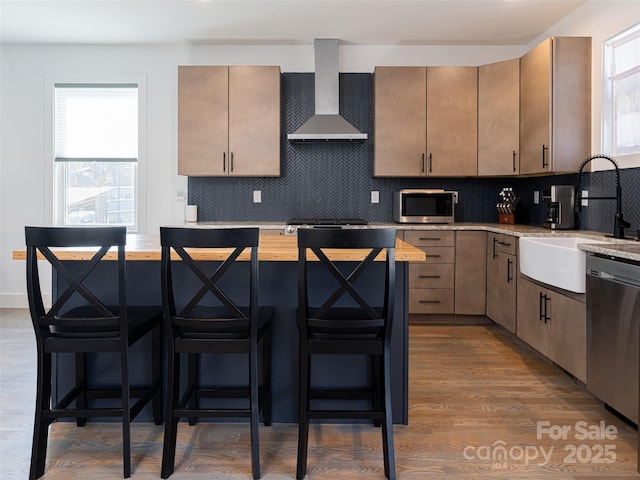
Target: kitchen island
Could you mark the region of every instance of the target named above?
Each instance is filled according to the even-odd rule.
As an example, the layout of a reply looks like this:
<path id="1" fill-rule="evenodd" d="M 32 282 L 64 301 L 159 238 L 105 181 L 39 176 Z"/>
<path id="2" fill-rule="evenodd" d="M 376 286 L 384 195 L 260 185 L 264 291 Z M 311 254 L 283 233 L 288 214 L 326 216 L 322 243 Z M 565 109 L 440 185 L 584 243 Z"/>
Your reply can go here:
<path id="1" fill-rule="evenodd" d="M 297 292 L 296 276 L 297 236 L 261 233 L 258 254 L 260 262 L 260 303 L 274 306 L 272 373 L 273 423 L 293 423 L 297 421 L 298 371 L 297 367 L 298 343 L 296 322 Z M 425 253 L 399 239 L 396 246 L 396 287 L 395 318 L 392 335 L 392 357 L 391 361 L 393 420 L 396 424 L 408 424 L 408 329 L 407 288 L 408 262 L 425 261 Z M 160 280 L 160 250 L 159 235 L 134 235 L 127 235 L 127 295 L 129 304 L 150 305 L 161 305 Z M 323 384 L 340 386 L 354 382 L 361 378 L 367 366 L 364 358 L 347 359 L 327 357 L 318 362 L 317 368 L 321 373 L 320 380 Z M 216 358 L 212 355 L 211 361 L 200 366 L 203 379 L 228 384 L 244 382 L 246 368 L 242 356 L 230 360 L 229 356 Z M 54 376 L 53 401 L 58 400 L 71 385 L 73 378 L 73 358 L 69 355 L 58 355 L 54 361 Z M 92 378 L 98 385 L 113 385 L 119 381 L 118 376 L 109 376 L 104 366 L 115 360 L 107 354 L 88 362 Z M 145 363 L 148 357 L 143 350 L 150 348 L 150 343 L 141 342 L 131 349 L 131 376 L 133 384 L 144 377 L 144 373 L 150 366 Z M 56 249 L 55 254 L 72 269 L 80 269 L 91 256 L 90 251 L 79 249 Z M 54 273 L 51 296 L 56 299 L 66 288 L 65 282 Z M 357 252 L 349 253 L 339 252 L 339 260 L 356 261 L 364 257 Z M 195 248 L 194 257 L 201 260 L 215 262 L 221 259 L 206 252 L 199 253 Z M 25 251 L 14 251 L 14 260 L 25 259 Z M 106 260 L 98 268 L 115 268 L 115 263 Z M 144 411 L 139 418 L 150 421 L 150 412 Z M 116 254 L 109 251 L 105 259 L 114 259 Z M 246 251 L 240 259 L 248 260 Z M 93 278 L 93 282 L 99 283 L 99 278 Z M 219 361 L 226 362 L 221 367 Z M 189 281 L 186 275 L 184 281 Z"/>

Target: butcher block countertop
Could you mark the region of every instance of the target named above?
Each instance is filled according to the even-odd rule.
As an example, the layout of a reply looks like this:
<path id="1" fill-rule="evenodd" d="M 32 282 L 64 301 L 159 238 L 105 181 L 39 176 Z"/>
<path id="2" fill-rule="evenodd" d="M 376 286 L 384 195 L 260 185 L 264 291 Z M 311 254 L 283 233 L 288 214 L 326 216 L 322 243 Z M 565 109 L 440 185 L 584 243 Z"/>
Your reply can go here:
<path id="1" fill-rule="evenodd" d="M 259 242 L 258 253 L 259 261 L 297 261 L 298 257 L 297 240 L 297 235 L 278 235 L 261 233 Z M 159 261 L 161 255 L 160 239 L 158 234 L 131 234 L 127 236 L 126 253 L 126 259 L 133 261 Z M 399 239 L 397 239 L 395 257 L 397 262 L 418 262 L 425 261 L 426 257 L 425 252 Z M 54 251 L 60 260 L 90 260 L 93 254 L 92 249 L 67 248 L 59 248 Z M 337 250 L 327 250 L 328 256 L 334 260 L 355 261 L 361 261 L 366 255 L 366 251 L 361 252 L 350 250 L 341 251 Z M 196 260 L 221 260 L 225 258 L 224 252 L 214 254 L 207 252 L 198 253 L 198 249 L 189 249 Z M 14 250 L 13 255 L 13 260 L 26 260 L 26 250 Z M 110 251 L 104 258 L 114 260 L 116 256 L 116 252 Z M 249 260 L 248 250 L 239 257 L 243 260 Z M 382 253 L 380 259 L 384 258 Z"/>

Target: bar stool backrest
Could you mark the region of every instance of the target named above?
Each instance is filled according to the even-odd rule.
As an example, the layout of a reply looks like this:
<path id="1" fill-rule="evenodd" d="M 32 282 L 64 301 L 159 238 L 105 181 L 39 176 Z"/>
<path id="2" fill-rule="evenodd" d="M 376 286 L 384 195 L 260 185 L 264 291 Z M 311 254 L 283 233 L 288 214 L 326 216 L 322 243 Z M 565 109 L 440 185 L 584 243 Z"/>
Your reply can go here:
<path id="1" fill-rule="evenodd" d="M 258 262 L 257 249 L 259 238 L 259 228 L 240 228 L 218 229 L 161 227 L 162 265 L 162 289 L 165 318 L 170 320 L 174 335 L 184 334 L 207 333 L 220 335 L 243 332 L 248 336 L 256 336 L 258 327 L 256 316 L 258 276 Z M 232 269 L 246 249 L 249 249 L 247 275 L 236 275 L 236 278 L 246 278 L 246 282 L 241 285 L 229 285 L 224 282 L 224 275 Z M 179 263 L 191 273 L 189 281 L 195 281 L 195 286 L 190 286 L 190 290 L 197 292 L 188 298 L 178 298 L 176 268 Z M 217 250 L 219 254 L 219 262 L 202 262 L 198 260 L 198 249 Z M 186 291 L 186 286 L 183 282 L 180 286 L 180 291 Z M 181 282 L 188 278 L 180 276 Z"/>
<path id="2" fill-rule="evenodd" d="M 32 227 L 26 226 L 25 230 L 27 253 L 27 289 L 31 315 L 36 335 L 51 336 L 117 336 L 126 341 L 128 329 L 127 324 L 126 275 L 125 260 L 126 227 Z M 43 300 L 38 263 L 40 256 L 44 257 L 58 275 L 59 281 L 67 285 L 65 290 L 59 295 L 49 310 L 45 309 Z M 96 252 L 89 262 L 82 262 L 81 270 L 77 265 L 70 265 L 58 259 L 51 249 L 65 247 L 95 248 Z M 110 278 L 105 278 L 106 272 L 101 270 L 99 279 L 95 269 L 114 246 L 116 250 L 116 271 L 109 269 Z M 91 286 L 94 281 L 100 283 L 102 289 L 106 286 L 113 285 L 109 293 L 100 297 Z M 74 316 L 67 316 L 72 311 Z"/>
<path id="3" fill-rule="evenodd" d="M 336 332 L 341 330 L 362 333 L 378 331 L 381 336 L 386 338 L 390 334 L 392 326 L 395 294 L 395 251 L 396 229 L 300 228 L 298 232 L 299 259 L 298 266 L 299 306 L 305 313 L 306 321 L 299 321 L 303 336 L 328 329 Z M 326 284 L 327 280 L 326 271 L 338 286 L 332 293 L 323 298 L 318 297 L 319 288 L 313 288 L 321 282 Z M 355 262 L 349 261 L 349 267 L 340 266 L 345 262 L 344 250 L 351 250 L 350 257 L 354 254 L 353 250 L 360 250 L 360 260 Z M 310 272 L 310 266 L 321 264 L 325 269 L 325 277 Z M 377 270 L 372 267 L 383 262 L 386 268 Z M 381 288 L 370 289 L 372 282 Z M 381 255 L 383 260 L 376 260 Z"/>

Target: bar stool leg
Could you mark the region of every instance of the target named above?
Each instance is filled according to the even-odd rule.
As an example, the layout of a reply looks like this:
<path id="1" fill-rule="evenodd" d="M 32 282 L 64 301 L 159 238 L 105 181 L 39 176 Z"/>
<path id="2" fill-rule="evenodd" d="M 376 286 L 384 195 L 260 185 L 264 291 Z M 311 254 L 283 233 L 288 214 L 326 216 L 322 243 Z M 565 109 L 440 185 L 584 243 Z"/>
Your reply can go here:
<path id="1" fill-rule="evenodd" d="M 309 420 L 308 416 L 310 388 L 309 382 L 310 380 L 310 361 L 306 345 L 301 345 L 300 368 L 299 393 L 299 418 L 298 422 L 299 426 L 298 451 L 296 479 L 301 480 L 305 477 L 307 466 Z"/>
<path id="2" fill-rule="evenodd" d="M 131 467 L 130 444 L 131 444 L 130 433 L 131 414 L 130 409 L 130 390 L 129 383 L 128 360 L 128 349 L 123 349 L 121 356 L 121 371 L 122 393 L 122 421 L 123 443 L 123 474 L 124 478 L 129 478 L 131 474 Z"/>
<path id="3" fill-rule="evenodd" d="M 161 478 L 166 479 L 173 473 L 174 469 L 177 431 L 179 418 L 173 415 L 173 409 L 179 403 L 180 365 L 180 353 L 169 353 L 169 358 L 167 376 L 167 395 L 165 419 L 165 427 L 163 453 L 161 472 Z"/>
<path id="4" fill-rule="evenodd" d="M 34 428 L 29 479 L 34 480 L 44 475 L 46 455 L 48 440 L 48 428 L 51 422 L 49 419 L 44 418 L 44 412 L 49 409 L 51 394 L 51 353 L 41 353 L 39 348 L 38 355 L 36 407 L 35 409 Z"/>
<path id="5" fill-rule="evenodd" d="M 187 377 L 188 390 L 193 387 L 193 393 L 190 397 L 188 404 L 188 409 L 195 410 L 198 408 L 198 387 L 199 383 L 198 374 L 198 354 L 187 353 L 188 358 L 187 365 L 188 372 Z M 189 417 L 189 425 L 194 426 L 197 421 L 197 417 Z"/>
<path id="6" fill-rule="evenodd" d="M 390 362 L 389 347 L 385 344 L 383 362 L 384 388 L 384 412 L 385 416 L 382 428 L 383 440 L 384 464 L 385 476 L 390 480 L 395 480 L 396 476 L 395 469 L 395 462 L 392 418 L 391 403 L 391 392 L 390 387 L 391 383 L 390 374 Z"/>
<path id="7" fill-rule="evenodd" d="M 75 353 L 76 385 L 82 385 L 82 390 L 76 398 L 76 408 L 81 409 L 85 409 L 87 406 L 86 392 L 87 388 L 87 377 L 86 373 L 87 367 L 87 353 Z M 86 425 L 87 418 L 79 417 L 76 420 L 77 427 L 81 427 Z"/>
<path id="8" fill-rule="evenodd" d="M 152 401 L 153 415 L 155 425 L 162 425 L 163 421 L 162 399 L 162 361 L 160 352 L 162 351 L 162 329 L 159 324 L 152 333 L 152 346 L 151 350 L 152 362 L 152 380 L 153 384 L 157 390 Z"/>

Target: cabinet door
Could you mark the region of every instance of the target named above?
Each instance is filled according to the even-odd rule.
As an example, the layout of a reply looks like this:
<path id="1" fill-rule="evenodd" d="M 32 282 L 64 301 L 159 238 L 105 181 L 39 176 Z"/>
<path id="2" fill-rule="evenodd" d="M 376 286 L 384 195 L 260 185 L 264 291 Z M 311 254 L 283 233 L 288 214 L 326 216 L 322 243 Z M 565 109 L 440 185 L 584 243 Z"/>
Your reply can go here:
<path id="1" fill-rule="evenodd" d="M 431 288 L 427 289 L 418 289 L 410 288 L 408 296 L 409 298 L 409 312 L 412 314 L 454 314 L 454 291 L 452 288 L 440 289 Z"/>
<path id="2" fill-rule="evenodd" d="M 591 101 L 592 97 L 591 86 L 592 58 L 590 37 L 553 37 L 553 107 L 552 116 L 553 135 L 551 166 L 554 172 L 576 172 L 583 160 L 591 155 Z"/>
<path id="3" fill-rule="evenodd" d="M 590 155 L 591 141 L 591 39 L 587 37 L 552 37 L 541 43 L 521 58 L 521 80 L 520 142 L 521 151 L 520 174 L 551 172 L 576 172 L 582 160 Z"/>
<path id="4" fill-rule="evenodd" d="M 547 39 L 524 55 L 521 59 L 520 66 L 521 70 L 520 93 L 521 106 L 520 113 L 520 145 L 521 149 L 520 174 L 540 173 L 550 171 L 551 113 L 551 71 L 552 39 Z"/>
<path id="5" fill-rule="evenodd" d="M 427 141 L 427 175 L 440 176 L 477 176 L 477 170 L 477 67 L 427 67 L 427 93 L 426 97 L 427 115 L 426 137 Z"/>
<path id="6" fill-rule="evenodd" d="M 586 311 L 585 303 L 579 301 L 554 292 L 548 292 L 550 299 L 548 304 L 550 321 L 548 325 L 550 330 L 549 358 L 583 382 L 586 382 L 587 368 L 587 349 L 586 344 L 587 340 Z"/>
<path id="7" fill-rule="evenodd" d="M 484 315 L 486 310 L 486 257 L 485 257 L 487 233 L 479 231 L 456 231 L 455 286 L 455 314 Z"/>
<path id="8" fill-rule="evenodd" d="M 178 66 L 178 171 L 179 175 L 198 176 L 213 176 L 226 175 L 228 147 L 228 68 L 213 66 Z"/>
<path id="9" fill-rule="evenodd" d="M 454 288 L 454 264 L 433 264 L 409 263 L 409 273 L 412 288 Z"/>
<path id="10" fill-rule="evenodd" d="M 548 357 L 549 345 L 549 329 L 543 315 L 546 289 L 539 287 L 522 276 L 521 275 L 518 282 L 517 295 L 517 336 L 544 355 Z"/>
<path id="11" fill-rule="evenodd" d="M 231 66 L 229 72 L 229 174 L 236 176 L 280 176 L 280 74 L 279 67 L 265 66 Z"/>
<path id="12" fill-rule="evenodd" d="M 519 140 L 520 131 L 519 127 L 520 95 L 520 63 L 518 58 L 491 64 L 480 66 L 478 72 L 478 175 L 517 175 L 519 170 L 518 162 Z"/>
<path id="13" fill-rule="evenodd" d="M 376 67 L 374 82 L 375 108 L 374 165 L 373 176 L 409 177 L 424 175 L 425 165 L 426 98 L 426 69 L 422 67 Z"/>
<path id="14" fill-rule="evenodd" d="M 486 261 L 487 268 L 486 281 L 487 290 L 486 303 L 486 316 L 495 321 L 497 321 L 499 313 L 499 292 L 497 287 L 498 283 L 498 268 L 499 260 L 497 247 L 498 235 L 494 233 L 489 233 L 487 238 Z"/>

